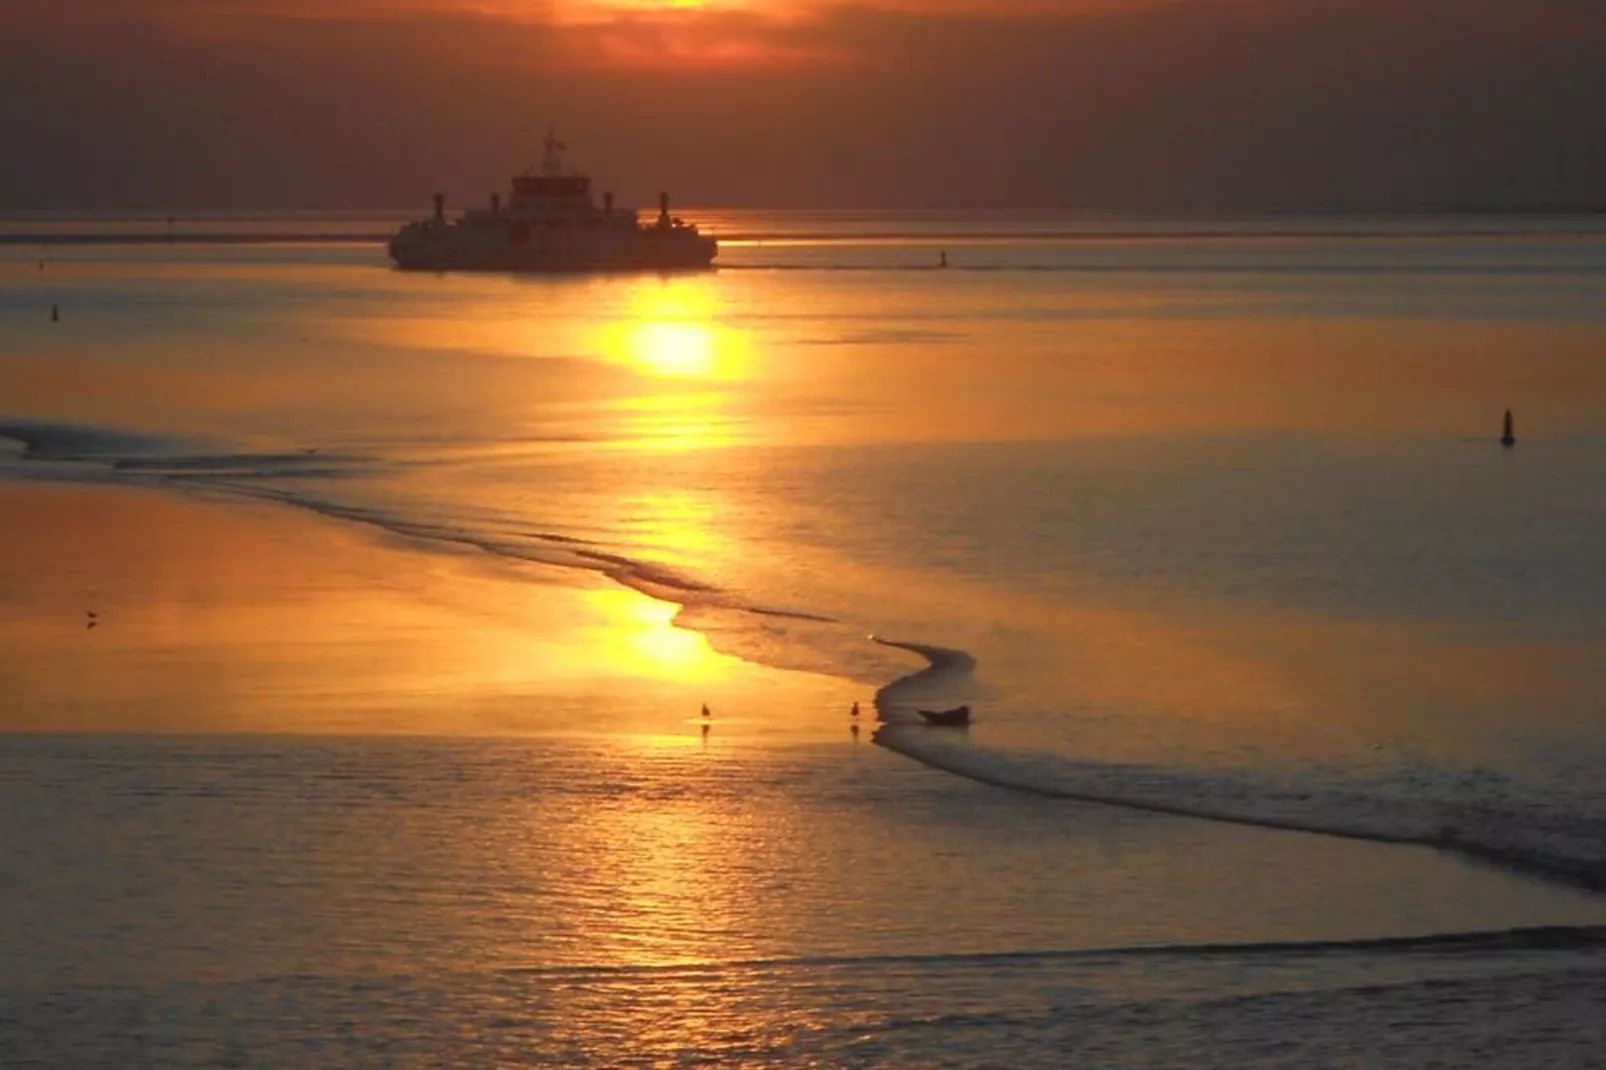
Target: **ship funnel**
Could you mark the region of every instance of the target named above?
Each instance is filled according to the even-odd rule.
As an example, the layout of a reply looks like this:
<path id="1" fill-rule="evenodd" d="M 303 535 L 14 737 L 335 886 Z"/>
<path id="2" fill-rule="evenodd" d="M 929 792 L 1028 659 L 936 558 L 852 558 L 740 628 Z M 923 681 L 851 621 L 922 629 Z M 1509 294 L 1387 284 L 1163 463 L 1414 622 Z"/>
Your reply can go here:
<path id="1" fill-rule="evenodd" d="M 434 208 L 434 215 L 437 220 L 444 220 L 444 194 L 436 193 L 433 198 Z"/>

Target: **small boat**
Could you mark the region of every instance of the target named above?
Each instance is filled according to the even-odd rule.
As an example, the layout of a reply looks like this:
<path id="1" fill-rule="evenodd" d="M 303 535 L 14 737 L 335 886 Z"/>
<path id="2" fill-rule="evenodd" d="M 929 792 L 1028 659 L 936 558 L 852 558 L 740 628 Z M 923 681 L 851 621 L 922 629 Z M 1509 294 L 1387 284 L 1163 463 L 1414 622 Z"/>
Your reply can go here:
<path id="1" fill-rule="evenodd" d="M 970 709 L 968 705 L 961 705 L 950 709 L 934 711 L 922 709 L 918 709 L 917 713 L 931 726 L 967 726 L 970 722 Z"/>

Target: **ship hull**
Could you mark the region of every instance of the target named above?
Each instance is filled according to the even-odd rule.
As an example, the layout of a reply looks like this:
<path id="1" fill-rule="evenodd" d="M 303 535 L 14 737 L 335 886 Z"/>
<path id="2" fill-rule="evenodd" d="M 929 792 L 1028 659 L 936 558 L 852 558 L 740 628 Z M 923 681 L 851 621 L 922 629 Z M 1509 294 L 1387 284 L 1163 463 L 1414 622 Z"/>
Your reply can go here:
<path id="1" fill-rule="evenodd" d="M 578 233 L 553 235 L 523 243 L 468 239 L 449 233 L 437 236 L 398 237 L 390 243 L 389 252 L 397 267 L 404 270 L 557 273 L 664 271 L 710 269 L 718 253 L 717 242 L 707 236 L 672 232 L 659 234 L 649 230 L 625 235 Z"/>

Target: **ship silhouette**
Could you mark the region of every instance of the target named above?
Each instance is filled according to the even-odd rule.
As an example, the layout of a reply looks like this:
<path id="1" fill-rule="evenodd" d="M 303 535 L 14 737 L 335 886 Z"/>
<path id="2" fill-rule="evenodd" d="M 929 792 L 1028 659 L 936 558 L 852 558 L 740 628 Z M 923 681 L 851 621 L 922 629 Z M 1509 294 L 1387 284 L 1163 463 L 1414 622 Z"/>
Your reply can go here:
<path id="1" fill-rule="evenodd" d="M 605 194 L 601 207 L 594 202 L 589 176 L 565 167 L 563 156 L 567 146 L 549 131 L 541 167 L 513 176 L 508 202 L 493 194 L 488 207 L 467 210 L 454 220 L 446 216 L 444 196 L 435 195 L 433 216 L 406 224 L 391 239 L 388 251 L 399 268 L 428 270 L 557 271 L 623 271 L 709 268 L 718 252 L 717 241 L 695 226 L 671 215 L 668 193 L 662 194 L 657 220 L 643 224 L 636 210 L 617 206 L 612 193 Z"/>

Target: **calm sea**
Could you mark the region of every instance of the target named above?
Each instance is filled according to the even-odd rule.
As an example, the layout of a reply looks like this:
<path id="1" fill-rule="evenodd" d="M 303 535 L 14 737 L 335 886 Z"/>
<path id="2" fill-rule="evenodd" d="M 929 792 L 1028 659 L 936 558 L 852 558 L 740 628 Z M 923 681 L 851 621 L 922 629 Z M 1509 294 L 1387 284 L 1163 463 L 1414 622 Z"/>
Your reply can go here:
<path id="1" fill-rule="evenodd" d="M 577 278 L 409 274 L 388 269 L 374 218 L 252 217 L 160 219 L 23 218 L 0 228 L 0 482 L 15 489 L 132 487 L 218 510 L 317 518 L 411 564 L 374 582 L 433 611 L 417 577 L 466 561 L 495 572 L 495 591 L 625 592 L 706 646 L 615 649 L 592 668 L 468 669 L 414 686 L 346 670 L 337 700 L 312 662 L 272 696 L 207 682 L 174 735 L 158 688 L 99 691 L 89 713 L 71 672 L 46 679 L 27 637 L 41 592 L 19 564 L 0 593 L 11 733 L 0 744 L 0 1062 L 23 1065 L 1169 1066 L 1601 1066 L 1606 1041 L 1606 367 L 1606 222 L 1574 219 L 1143 221 L 1050 216 L 693 212 L 725 239 L 715 273 Z M 141 570 L 83 566 L 83 590 L 146 592 Z M 976 712 L 969 731 L 926 729 L 914 711 L 966 703 Z M 584 645 L 589 622 L 541 619 L 529 642 Z M 138 681 L 185 677 L 185 658 L 152 648 Z M 653 659 L 657 690 L 614 684 Z M 479 714 L 492 683 L 500 688 L 494 730 Z M 275 553 L 320 557 L 314 537 Z M 282 638 L 254 633 L 235 658 Z M 1509 408 L 1518 444 L 1497 441 Z"/>

